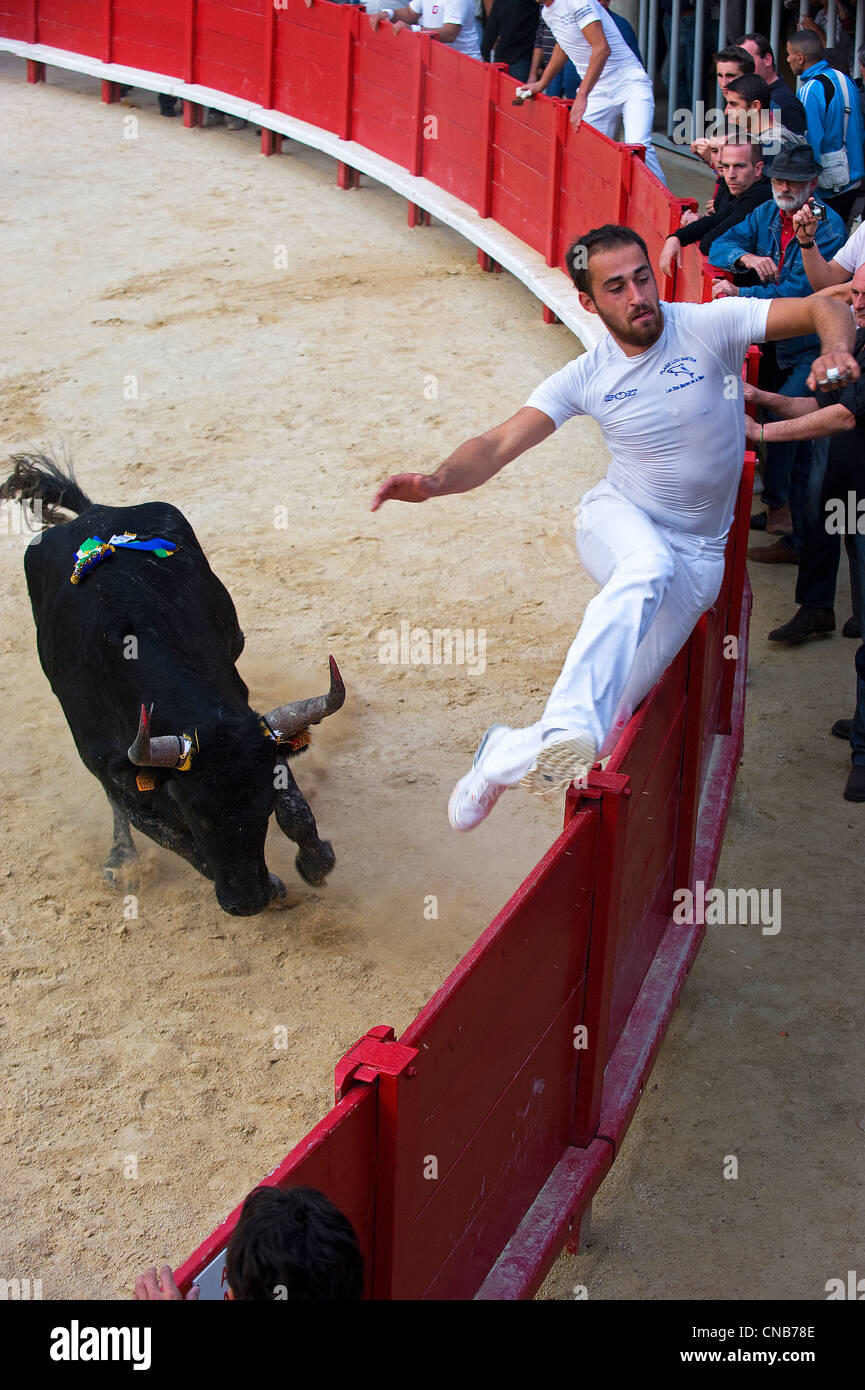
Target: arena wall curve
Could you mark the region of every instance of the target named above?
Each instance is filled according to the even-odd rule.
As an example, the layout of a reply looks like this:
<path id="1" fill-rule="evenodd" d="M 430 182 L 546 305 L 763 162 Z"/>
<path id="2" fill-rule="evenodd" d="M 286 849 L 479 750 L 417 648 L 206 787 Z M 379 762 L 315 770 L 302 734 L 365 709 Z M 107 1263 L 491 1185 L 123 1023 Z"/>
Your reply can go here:
<path id="1" fill-rule="evenodd" d="M 568 792 L 562 834 L 399 1039 L 388 1026 L 375 1026 L 336 1064 L 335 1107 L 262 1182 L 319 1187 L 352 1219 L 365 1255 L 368 1297 L 376 1299 L 530 1299 L 563 1246 L 576 1250 L 582 1223 L 627 1131 L 705 929 L 672 922 L 673 890 L 713 883 L 742 745 L 750 595 L 745 569 L 754 457 L 747 452 L 721 593 L 678 656 L 633 716 L 605 770 L 591 773 L 587 789 Z M 507 268 L 587 346 L 597 339 L 598 321 L 580 309 L 561 260 L 570 237 L 604 221 L 628 223 L 643 235 L 655 264 L 664 238 L 678 226 L 682 207 L 646 168 L 642 148 L 618 145 L 584 125 L 575 137 L 563 102 L 544 98 L 513 106 L 515 83 L 498 65 L 483 65 L 423 36 L 398 37 L 384 23 L 376 33 L 358 8 L 309 0 L 0 0 L 0 48 L 26 59 L 28 81 L 44 81 L 47 64 L 101 77 L 103 100 L 114 101 L 122 84 L 181 96 L 186 126 L 198 123 L 203 105 L 245 116 L 261 127 L 263 151 L 275 154 L 284 135 L 333 155 L 345 190 L 365 173 L 406 197 L 411 227 L 435 215 L 474 243 L 485 269 Z M 224 1297 L 224 1253 L 239 1206 L 176 1271 L 182 1291 L 198 1281 L 203 1299 Z M 676 278 L 661 279 L 662 297 L 692 300 L 708 297 L 703 259 L 690 247 Z"/>

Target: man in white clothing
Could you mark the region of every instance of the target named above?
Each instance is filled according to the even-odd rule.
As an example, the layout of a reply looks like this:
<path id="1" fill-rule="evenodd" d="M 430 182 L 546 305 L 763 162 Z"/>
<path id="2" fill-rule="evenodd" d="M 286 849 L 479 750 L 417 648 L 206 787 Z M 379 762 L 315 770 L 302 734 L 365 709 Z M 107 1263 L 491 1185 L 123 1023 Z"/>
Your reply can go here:
<path id="1" fill-rule="evenodd" d="M 475 20 L 475 9 L 474 0 L 410 0 L 409 4 L 394 9 L 384 8 L 370 15 L 371 26 L 376 29 L 381 16 L 393 22 L 395 34 L 405 29 L 418 28 L 444 43 L 451 45 L 456 50 L 481 61 L 481 52 Z"/>
<path id="2" fill-rule="evenodd" d="M 541 93 L 563 67 L 568 56 L 578 70 L 581 81 L 572 105 L 570 118 L 575 131 L 583 120 L 610 138 L 614 138 L 619 120 L 623 122 L 625 143 L 645 145 L 647 165 L 662 183 L 666 183 L 653 143 L 654 95 L 648 74 L 624 40 L 611 15 L 597 0 L 542 0 L 542 17 L 555 36 L 557 47 L 541 78 L 529 86 L 533 93 Z"/>
<path id="3" fill-rule="evenodd" d="M 606 478 L 582 497 L 577 524 L 577 547 L 587 571 L 603 587 L 589 605 L 540 720 L 526 729 L 495 725 L 484 735 L 470 772 L 457 784 L 448 806 L 452 827 L 467 831 L 484 819 L 505 789 L 521 782 L 537 793 L 555 790 L 584 775 L 599 754 L 610 748 L 632 713 L 688 638 L 698 617 L 715 601 L 723 575 L 725 542 L 733 517 L 745 445 L 742 363 L 749 344 L 817 332 L 822 346 L 807 386 L 838 387 L 860 376 L 853 353 L 854 325 L 847 307 L 816 295 L 806 299 L 720 299 L 707 304 L 661 303 L 644 241 L 630 228 L 606 224 L 577 240 L 565 259 L 584 309 L 599 315 L 609 332 L 595 347 L 547 379 L 512 418 L 462 445 L 433 473 L 391 476 L 376 492 L 372 511 L 389 499 L 413 502 L 476 488 L 575 415 L 591 415 L 599 424 L 612 457 Z"/>

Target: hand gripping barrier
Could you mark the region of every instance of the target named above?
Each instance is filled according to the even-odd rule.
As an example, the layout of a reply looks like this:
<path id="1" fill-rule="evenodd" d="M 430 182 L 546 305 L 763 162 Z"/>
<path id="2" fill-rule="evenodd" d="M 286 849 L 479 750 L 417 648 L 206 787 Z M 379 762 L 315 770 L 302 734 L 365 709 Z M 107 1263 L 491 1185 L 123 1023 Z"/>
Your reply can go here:
<path id="1" fill-rule="evenodd" d="M 742 744 L 750 595 L 745 566 L 754 457 L 747 453 L 720 597 L 629 723 L 607 768 L 567 795 L 563 833 L 398 1041 L 388 1026 L 373 1027 L 336 1066 L 336 1106 L 263 1181 L 269 1185 L 317 1187 L 351 1219 L 364 1251 L 368 1297 L 378 1299 L 531 1298 L 564 1243 L 575 1249 L 582 1223 L 630 1123 L 705 928 L 672 923 L 673 890 L 713 882 Z M 546 319 L 560 318 L 588 345 L 598 338 L 598 321 L 581 311 L 561 265 L 569 237 L 605 221 L 627 223 L 643 234 L 654 262 L 688 202 L 672 198 L 644 165 L 642 149 L 618 145 L 584 125 L 575 137 L 563 103 L 542 99 L 512 107 L 515 84 L 499 66 L 480 64 L 422 36 L 375 32 L 358 9 L 310 0 L 76 0 L 0 0 L 0 47 L 27 60 L 29 81 L 41 81 L 52 63 L 101 77 L 103 100 L 116 100 L 121 83 L 179 95 L 186 125 L 197 124 L 204 104 L 248 117 L 262 127 L 262 149 L 271 154 L 285 135 L 333 154 L 344 189 L 365 172 L 404 194 L 412 227 L 434 213 L 476 244 L 481 265 L 511 270 L 542 300 Z M 176 1271 L 181 1290 L 198 1281 L 204 1298 L 225 1297 L 224 1255 L 239 1206 Z M 681 269 L 661 283 L 664 298 L 708 299 L 711 284 L 696 248 L 687 248 Z M 755 379 L 757 353 L 752 349 L 746 371 Z"/>

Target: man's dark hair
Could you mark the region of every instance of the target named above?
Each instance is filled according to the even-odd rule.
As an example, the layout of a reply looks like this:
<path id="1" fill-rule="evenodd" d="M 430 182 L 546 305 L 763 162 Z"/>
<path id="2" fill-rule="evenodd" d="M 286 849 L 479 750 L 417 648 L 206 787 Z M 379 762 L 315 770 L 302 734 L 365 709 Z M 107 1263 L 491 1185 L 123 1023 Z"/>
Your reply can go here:
<path id="1" fill-rule="evenodd" d="M 856 55 L 857 61 L 860 67 L 865 67 L 865 42 L 859 48 Z"/>
<path id="2" fill-rule="evenodd" d="M 765 79 L 753 73 L 749 73 L 729 81 L 727 91 L 743 97 L 749 107 L 755 100 L 759 101 L 761 109 L 770 109 L 771 95 L 769 87 Z"/>
<path id="3" fill-rule="evenodd" d="M 618 224 L 605 224 L 577 238 L 568 249 L 565 258 L 565 264 L 577 289 L 592 296 L 591 283 L 589 273 L 589 261 L 594 253 L 632 244 L 639 246 L 648 261 L 648 249 L 642 237 L 632 229 Z"/>
<path id="4" fill-rule="evenodd" d="M 342 1212 L 319 1191 L 308 1188 L 259 1187 L 247 1197 L 226 1251 L 226 1278 L 236 1301 L 297 1301 L 359 1300 L 363 1292 L 363 1259 L 354 1230 Z"/>
<path id="5" fill-rule="evenodd" d="M 743 47 L 745 41 L 753 42 L 757 47 L 759 55 L 762 59 L 770 58 L 774 68 L 775 64 L 775 56 L 771 45 L 768 39 L 763 35 L 756 33 L 747 33 L 738 38 L 735 42 L 736 47 Z"/>
<path id="6" fill-rule="evenodd" d="M 737 46 L 728 46 L 713 55 L 713 62 L 716 67 L 719 62 L 732 63 L 738 64 L 742 69 L 743 74 L 755 72 L 755 65 L 753 57 L 747 50 Z"/>
<path id="7" fill-rule="evenodd" d="M 751 160 L 753 166 L 764 159 L 764 151 L 761 143 L 757 141 L 743 138 L 740 132 L 736 132 L 731 134 L 729 139 L 725 140 L 724 147 L 747 147 L 751 152 Z"/>
<path id="8" fill-rule="evenodd" d="M 820 35 L 807 29 L 797 31 L 786 41 L 794 50 L 805 55 L 809 66 L 822 59 L 825 51 L 823 42 Z"/>

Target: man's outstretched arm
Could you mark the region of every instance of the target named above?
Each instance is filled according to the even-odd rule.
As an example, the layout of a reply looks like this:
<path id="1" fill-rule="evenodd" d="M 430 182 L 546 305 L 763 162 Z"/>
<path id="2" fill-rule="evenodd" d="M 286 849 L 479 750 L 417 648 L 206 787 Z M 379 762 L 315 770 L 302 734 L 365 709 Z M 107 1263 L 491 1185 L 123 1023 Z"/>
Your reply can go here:
<path id="1" fill-rule="evenodd" d="M 837 389 L 839 385 L 859 378 L 860 371 L 852 350 L 855 340 L 855 324 L 847 306 L 820 294 L 804 298 L 776 299 L 770 305 L 767 322 L 766 341 L 773 341 L 816 333 L 820 341 L 821 355 L 815 359 L 806 386 L 813 391 L 819 386 L 823 389 Z M 827 379 L 827 371 L 834 371 L 834 378 Z"/>
<path id="2" fill-rule="evenodd" d="M 465 441 L 431 474 L 409 473 L 391 476 L 377 489 L 370 510 L 375 512 L 386 499 L 421 503 L 432 497 L 469 491 L 485 483 L 511 461 L 549 436 L 556 429 L 553 420 L 543 412 L 531 406 L 525 406 L 508 420 L 481 435 Z"/>

